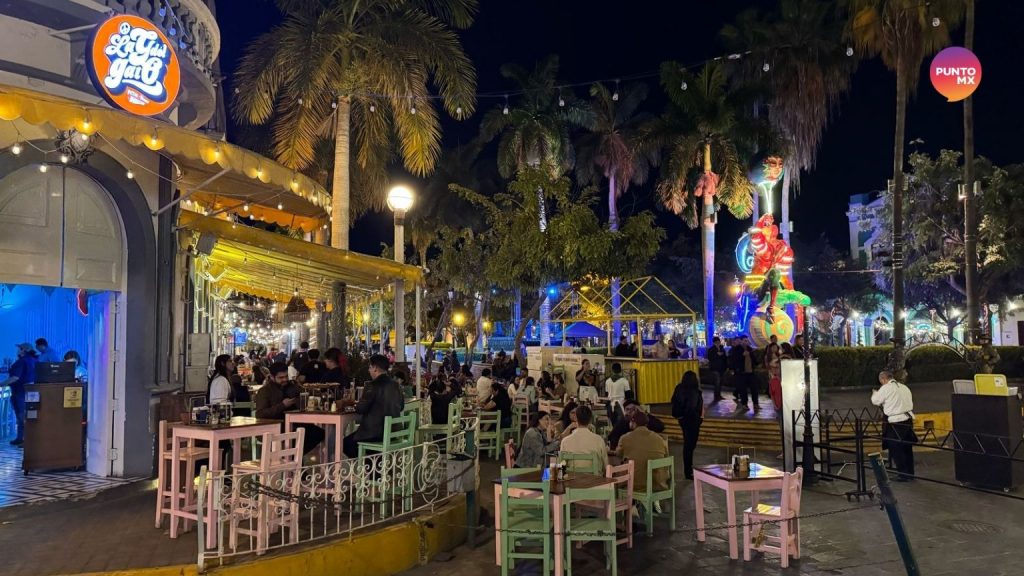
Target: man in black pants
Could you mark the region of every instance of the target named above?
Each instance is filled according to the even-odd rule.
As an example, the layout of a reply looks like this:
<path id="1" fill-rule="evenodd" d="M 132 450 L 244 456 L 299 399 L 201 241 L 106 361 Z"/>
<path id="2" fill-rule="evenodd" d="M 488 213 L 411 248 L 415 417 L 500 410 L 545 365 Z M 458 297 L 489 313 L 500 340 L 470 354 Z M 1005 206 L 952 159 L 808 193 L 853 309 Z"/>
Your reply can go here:
<path id="1" fill-rule="evenodd" d="M 748 340 L 747 336 L 741 336 L 741 344 L 744 350 L 743 355 L 743 378 L 745 383 L 745 387 L 750 397 L 753 409 L 756 413 L 759 409 L 759 384 L 754 371 L 754 351 Z M 747 404 L 744 398 L 744 406 Z"/>
<path id="2" fill-rule="evenodd" d="M 906 481 L 913 480 L 914 472 L 914 463 L 913 446 L 918 440 L 913 425 L 914 418 L 912 394 L 909 388 L 895 380 L 890 372 L 882 371 L 879 375 L 880 388 L 872 391 L 871 403 L 881 407 L 886 418 L 883 428 L 883 445 L 889 452 L 891 466 L 898 472 L 897 481 Z"/>
<path id="3" fill-rule="evenodd" d="M 708 361 L 713 383 L 714 391 L 714 395 L 713 402 L 718 402 L 724 399 L 722 395 L 722 385 L 728 362 L 727 353 L 719 336 L 714 336 L 711 347 L 707 349 L 706 356 Z"/>
<path id="4" fill-rule="evenodd" d="M 747 387 L 747 382 L 744 373 L 744 349 L 741 338 L 738 337 L 733 340 L 728 353 L 728 367 L 733 373 L 732 381 L 734 390 L 733 395 L 738 409 L 741 405 L 745 406 L 748 402 Z"/>

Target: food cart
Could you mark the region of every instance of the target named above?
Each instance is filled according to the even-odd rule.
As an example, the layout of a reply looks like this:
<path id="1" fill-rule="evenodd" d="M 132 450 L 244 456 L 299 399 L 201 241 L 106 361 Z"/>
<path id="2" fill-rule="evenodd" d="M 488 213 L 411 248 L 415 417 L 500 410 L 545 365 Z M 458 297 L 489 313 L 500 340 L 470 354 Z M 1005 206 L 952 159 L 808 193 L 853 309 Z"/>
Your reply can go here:
<path id="1" fill-rule="evenodd" d="M 696 343 L 696 313 L 680 298 L 655 276 L 648 276 L 630 280 L 621 280 L 614 292 L 612 283 L 606 280 L 575 283 L 552 310 L 552 321 L 561 323 L 564 331 L 566 325 L 583 322 L 602 327 L 605 331 L 607 356 L 602 357 L 604 374 L 610 374 L 612 364 L 619 363 L 624 373 L 630 380 L 639 402 L 646 404 L 669 403 L 674 388 L 686 371 L 691 370 L 699 374 L 697 360 L 685 358 L 673 359 L 654 359 L 650 353 L 645 354 L 643 335 L 655 328 L 656 323 L 668 320 L 689 321 L 689 335 Z M 620 330 L 622 335 L 628 333 L 636 343 L 636 356 L 618 357 L 612 354 L 620 334 L 613 333 L 616 321 L 626 330 Z M 563 355 L 559 355 L 563 365 L 571 364 Z M 613 300 L 618 302 L 618 314 L 614 312 Z"/>

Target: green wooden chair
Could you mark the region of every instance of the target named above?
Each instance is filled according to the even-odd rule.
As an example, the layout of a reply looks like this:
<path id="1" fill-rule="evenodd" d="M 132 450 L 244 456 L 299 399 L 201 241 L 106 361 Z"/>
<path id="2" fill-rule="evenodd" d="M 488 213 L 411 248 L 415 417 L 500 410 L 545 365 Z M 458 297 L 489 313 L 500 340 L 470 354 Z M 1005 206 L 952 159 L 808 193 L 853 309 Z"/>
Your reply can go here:
<path id="1" fill-rule="evenodd" d="M 512 423 L 512 427 L 502 432 L 505 434 L 506 439 L 514 439 L 517 444 L 521 443 L 523 432 L 528 427 L 529 417 L 529 410 L 528 406 L 517 405 L 513 405 Z"/>
<path id="2" fill-rule="evenodd" d="M 502 576 L 508 576 L 516 560 L 532 559 L 541 561 L 543 567 L 542 574 L 548 574 L 552 566 L 552 526 L 550 508 L 550 482 L 511 482 L 507 477 L 502 479 L 501 514 L 501 532 L 497 537 L 501 539 L 501 550 L 502 554 L 501 571 Z M 523 544 L 532 543 L 534 551 L 522 550 Z"/>
<path id="3" fill-rule="evenodd" d="M 642 491 L 633 490 L 633 501 L 641 504 L 645 512 L 645 523 L 648 537 L 653 536 L 653 522 L 655 514 L 654 506 L 656 502 L 670 500 L 668 512 L 661 515 L 670 517 L 670 527 L 673 532 L 676 528 L 676 514 L 674 460 L 672 455 L 664 458 L 649 460 L 646 472 L 646 488 Z M 661 469 L 666 469 L 668 474 L 668 488 L 660 491 L 654 491 L 654 473 Z"/>
<path id="4" fill-rule="evenodd" d="M 403 509 L 412 509 L 413 480 L 412 471 L 415 461 L 413 457 L 400 459 L 389 456 L 390 453 L 413 447 L 415 443 L 418 409 L 398 417 L 385 416 L 385 436 L 381 442 L 359 442 L 358 457 L 361 461 L 370 452 L 379 453 L 384 460 L 383 472 L 378 469 L 366 470 L 366 466 L 360 466 L 360 482 L 375 490 L 365 490 L 361 493 L 377 492 L 381 505 L 381 514 L 386 516 L 391 509 L 391 504 L 398 493 L 402 495 Z M 405 469 L 400 472 L 392 468 L 404 463 Z M 397 477 L 404 478 L 403 482 L 394 481 Z M 386 477 L 390 474 L 391 478 Z"/>
<path id="5" fill-rule="evenodd" d="M 610 571 L 612 576 L 617 576 L 617 538 L 615 514 L 609 510 L 616 505 L 615 487 L 607 486 L 602 488 L 582 489 L 567 489 L 563 500 L 565 525 L 564 544 L 566 571 L 568 576 L 572 576 L 572 555 L 573 543 L 580 542 L 599 541 L 604 542 L 606 561 L 606 569 Z M 571 511 L 573 503 L 585 502 L 588 509 L 598 507 L 598 517 L 585 517 L 573 518 Z"/>
<path id="6" fill-rule="evenodd" d="M 418 407 L 416 411 L 406 413 L 398 417 L 385 416 L 385 434 L 382 442 L 359 442 L 358 458 L 362 458 L 370 451 L 382 453 L 410 447 L 415 444 L 415 433 L 417 428 L 418 412 Z"/>
<path id="7" fill-rule="evenodd" d="M 589 453 L 575 453 L 560 451 L 557 457 L 559 462 L 565 461 L 567 465 L 567 470 L 571 472 L 587 473 L 602 476 L 604 475 L 604 471 L 601 467 L 601 462 L 597 454 Z"/>
<path id="8" fill-rule="evenodd" d="M 445 447 L 445 454 L 452 452 L 451 438 L 460 432 L 461 414 L 461 404 L 458 402 L 451 402 L 448 406 L 447 424 L 423 424 L 419 426 L 416 432 L 417 436 L 417 442 L 421 443 L 435 440 L 439 436 L 443 436 L 446 438 Z"/>
<path id="9" fill-rule="evenodd" d="M 501 412 L 497 411 L 482 411 L 478 413 L 479 425 L 476 434 L 476 443 L 478 452 L 485 452 L 492 453 L 496 461 L 500 459 L 502 450 Z"/>
<path id="10" fill-rule="evenodd" d="M 527 474 L 533 472 L 537 472 L 542 469 L 539 467 L 513 468 L 502 466 L 500 470 L 500 478 L 506 478 L 523 474 Z"/>

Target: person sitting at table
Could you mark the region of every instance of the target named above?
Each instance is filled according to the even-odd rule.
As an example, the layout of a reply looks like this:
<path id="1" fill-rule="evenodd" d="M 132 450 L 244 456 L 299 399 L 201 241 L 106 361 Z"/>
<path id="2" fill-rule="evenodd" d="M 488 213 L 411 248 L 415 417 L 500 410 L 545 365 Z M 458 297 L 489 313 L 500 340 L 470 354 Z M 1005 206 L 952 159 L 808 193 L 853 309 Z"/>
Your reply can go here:
<path id="1" fill-rule="evenodd" d="M 631 390 L 629 382 L 622 373 L 621 363 L 612 363 L 612 373 L 605 383 L 605 390 L 608 400 L 609 415 L 613 423 L 617 423 L 628 394 Z"/>
<path id="2" fill-rule="evenodd" d="M 306 359 L 299 372 L 299 382 L 303 384 L 310 383 L 319 383 L 323 382 L 322 377 L 326 369 L 324 363 L 320 358 L 320 351 L 317 349 L 311 349 L 306 352 Z"/>
<path id="3" fill-rule="evenodd" d="M 587 382 L 586 379 L 588 375 L 591 375 L 591 368 L 589 359 L 584 358 L 582 362 L 581 368 L 575 373 L 575 380 L 579 386 L 589 385 L 593 385 L 592 382 Z"/>
<path id="4" fill-rule="evenodd" d="M 616 449 L 621 438 L 632 430 L 632 416 L 635 411 L 643 411 L 642 407 L 634 400 L 626 400 L 624 412 L 624 417 L 619 419 L 610 432 L 608 438 L 609 444 L 612 449 Z M 652 414 L 648 413 L 648 422 L 647 427 L 652 431 L 658 434 L 664 433 L 665 426 L 662 421 Z"/>
<path id="5" fill-rule="evenodd" d="M 73 362 L 75 365 L 75 379 L 80 382 L 87 382 L 88 378 L 88 373 L 82 362 L 82 360 L 79 354 L 76 350 L 69 350 L 64 354 L 63 361 L 66 362 Z"/>
<path id="6" fill-rule="evenodd" d="M 493 372 L 488 368 L 484 368 L 481 373 L 481 377 L 477 379 L 475 384 L 476 398 L 477 405 L 483 406 L 489 399 L 491 394 L 491 385 L 493 381 L 491 377 Z"/>
<path id="7" fill-rule="evenodd" d="M 536 384 L 539 397 L 546 400 L 551 400 L 555 399 L 554 394 L 554 382 L 549 371 L 542 371 L 541 377 Z"/>
<path id="8" fill-rule="evenodd" d="M 448 425 L 449 405 L 455 400 L 455 394 L 441 379 L 434 379 L 431 383 L 428 390 L 428 395 L 430 399 L 431 419 L 431 424 L 436 425 Z"/>
<path id="9" fill-rule="evenodd" d="M 519 468 L 538 467 L 545 467 L 547 460 L 547 454 L 558 450 L 559 442 L 554 436 L 549 415 L 543 411 L 538 411 L 530 414 L 528 428 L 523 436 L 522 443 L 516 461 L 515 466 Z"/>
<path id="10" fill-rule="evenodd" d="M 214 370 L 209 379 L 208 384 L 207 397 L 209 405 L 216 405 L 221 403 L 230 401 L 231 391 L 230 376 L 234 373 L 235 365 L 231 355 L 223 354 L 215 357 Z"/>
<path id="11" fill-rule="evenodd" d="M 634 491 L 646 491 L 647 471 L 648 461 L 669 456 L 668 445 L 664 437 L 648 429 L 649 416 L 641 410 L 636 410 L 632 412 L 631 423 L 632 430 L 620 439 L 615 453 L 626 459 L 634 462 Z M 660 491 L 668 489 L 668 470 L 658 469 L 652 479 L 654 483 L 653 491 Z"/>
<path id="12" fill-rule="evenodd" d="M 342 365 L 342 353 L 340 349 L 336 347 L 332 347 L 327 349 L 324 355 L 324 371 L 321 377 L 321 382 L 341 385 L 340 388 L 343 394 L 351 386 L 351 382 Z"/>
<path id="13" fill-rule="evenodd" d="M 553 428 L 555 435 L 558 440 L 563 440 L 569 436 L 575 430 L 578 425 L 576 420 L 575 411 L 578 406 L 574 399 L 570 399 L 568 403 L 563 407 L 560 419 L 553 424 Z M 592 423 L 589 427 L 592 432 L 596 432 Z"/>
<path id="14" fill-rule="evenodd" d="M 385 417 L 400 417 L 405 402 L 402 391 L 397 383 L 388 374 L 390 363 L 385 355 L 375 354 L 369 358 L 368 370 L 372 380 L 365 388 L 361 397 L 355 408 L 355 412 L 361 416 L 360 424 L 356 431 L 344 438 L 343 451 L 349 458 L 358 457 L 358 443 L 363 442 L 382 442 L 385 432 Z"/>
<path id="15" fill-rule="evenodd" d="M 256 419 L 284 420 L 284 412 L 298 409 L 299 396 L 302 388 L 297 384 L 288 380 L 288 365 L 283 362 L 276 362 L 271 365 L 264 385 L 257 394 L 254 401 Z M 303 452 L 308 453 L 315 449 L 323 440 L 325 436 L 323 429 L 313 424 L 297 424 L 305 430 Z"/>
<path id="16" fill-rule="evenodd" d="M 561 441 L 560 448 L 562 452 L 577 454 L 593 454 L 598 456 L 599 462 L 599 470 L 603 471 L 608 463 L 607 447 L 603 438 L 591 430 L 590 426 L 593 419 L 593 412 L 588 406 L 582 405 L 575 409 L 576 427 L 568 437 Z"/>
<path id="17" fill-rule="evenodd" d="M 392 376 L 392 377 L 398 384 L 403 394 L 403 396 L 406 400 L 415 399 L 416 395 L 415 387 L 409 380 L 406 373 L 401 370 L 394 370 Z"/>
<path id="18" fill-rule="evenodd" d="M 524 378 L 522 386 L 517 391 L 517 397 L 522 398 L 527 398 L 531 411 L 535 411 L 535 407 L 537 403 L 537 392 L 533 378 L 529 376 Z"/>
<path id="19" fill-rule="evenodd" d="M 512 423 L 512 401 L 504 387 L 499 382 L 492 382 L 490 398 L 482 408 L 485 411 L 496 411 L 500 412 L 500 423 L 502 428 L 507 429 L 511 427 Z"/>

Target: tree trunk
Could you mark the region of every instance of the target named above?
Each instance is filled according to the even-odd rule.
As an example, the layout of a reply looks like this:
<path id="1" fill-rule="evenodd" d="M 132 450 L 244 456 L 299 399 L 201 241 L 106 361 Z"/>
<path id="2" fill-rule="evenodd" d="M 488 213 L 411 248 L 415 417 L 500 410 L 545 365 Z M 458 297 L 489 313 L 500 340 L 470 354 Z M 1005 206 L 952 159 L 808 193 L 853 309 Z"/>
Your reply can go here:
<path id="1" fill-rule="evenodd" d="M 350 151 L 349 146 L 350 130 L 351 102 L 349 96 L 338 97 L 336 114 L 334 166 L 332 187 L 331 234 L 331 247 L 348 250 L 349 244 L 350 212 Z"/>
<path id="2" fill-rule="evenodd" d="M 894 157 L 892 203 L 892 228 L 893 250 L 892 256 L 893 298 L 893 331 L 894 345 L 902 349 L 905 339 L 904 296 L 903 229 L 903 194 L 904 183 L 903 164 L 906 112 L 908 93 L 907 75 L 908 67 L 901 53 L 897 58 L 896 117 L 894 143 Z M 901 370 L 903 366 L 892 366 L 897 370 Z M 902 354 L 896 354 L 895 358 L 901 358 Z"/>
<path id="3" fill-rule="evenodd" d="M 979 334 L 978 273 L 977 226 L 977 200 L 974 194 L 975 173 L 974 166 L 974 129 L 973 96 L 968 96 L 963 104 L 964 144 L 964 172 L 963 176 L 965 191 L 965 279 L 967 324 L 965 336 L 966 343 L 975 344 Z M 966 0 L 965 47 L 972 52 L 974 47 L 975 5 L 974 0 Z"/>
<path id="4" fill-rule="evenodd" d="M 789 208 L 791 179 L 790 174 L 791 165 L 784 168 L 781 195 L 781 223 L 780 227 L 783 239 L 788 243 L 790 242 L 790 212 Z M 792 280 L 792 268 L 790 271 L 790 280 Z"/>
<path id="5" fill-rule="evenodd" d="M 447 323 L 447 319 L 450 313 L 452 302 L 450 299 L 442 310 L 441 314 L 430 343 L 426 348 L 424 352 L 424 358 L 426 362 L 428 375 L 431 370 L 431 363 L 433 356 L 433 349 L 436 344 L 442 337 L 444 327 Z"/>
<path id="6" fill-rule="evenodd" d="M 522 293 L 520 289 L 514 289 L 514 298 L 512 306 L 512 325 L 513 331 L 518 332 L 522 323 Z"/>
<path id="7" fill-rule="evenodd" d="M 613 344 L 618 342 L 621 332 L 621 323 L 619 319 L 621 306 L 620 279 L 616 277 L 611 279 L 611 299 L 613 323 L 612 329 L 613 337 Z M 616 179 L 614 169 L 609 175 L 608 203 L 609 211 L 609 229 L 614 232 L 619 230 L 619 222 L 617 209 Z"/>
<path id="8" fill-rule="evenodd" d="M 520 358 L 520 346 L 525 333 L 526 323 L 520 323 L 520 325 L 516 332 L 514 343 L 514 356 L 521 359 L 520 360 L 519 366 L 525 366 L 525 358 Z M 527 317 L 532 317 L 537 314 L 541 307 L 543 300 L 538 298 L 533 305 L 527 315 Z"/>
<path id="9" fill-rule="evenodd" d="M 714 276 L 715 254 L 715 228 L 716 220 L 714 212 L 714 198 L 705 192 L 703 199 L 704 210 L 702 228 L 703 265 L 704 281 L 705 325 L 705 343 L 709 344 L 712 340 L 715 333 L 714 304 Z M 711 172 L 711 150 L 710 143 L 704 143 L 704 173 Z M 693 343 L 696 348 L 698 343 Z"/>

